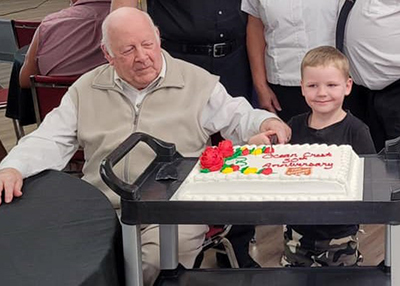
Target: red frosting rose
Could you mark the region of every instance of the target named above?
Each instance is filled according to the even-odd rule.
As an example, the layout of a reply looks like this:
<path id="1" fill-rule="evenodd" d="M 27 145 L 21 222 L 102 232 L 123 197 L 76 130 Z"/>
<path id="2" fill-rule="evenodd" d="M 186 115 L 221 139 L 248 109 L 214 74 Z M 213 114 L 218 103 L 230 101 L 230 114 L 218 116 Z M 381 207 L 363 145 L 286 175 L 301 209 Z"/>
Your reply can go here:
<path id="1" fill-rule="evenodd" d="M 201 156 L 200 159 L 200 164 L 203 169 L 208 169 L 211 171 L 217 171 L 221 169 L 224 163 L 223 157 L 222 154 L 218 148 L 216 148 L 208 146 L 204 151 Z"/>
<path id="2" fill-rule="evenodd" d="M 222 154 L 223 157 L 226 158 L 232 156 L 234 153 L 234 151 L 232 143 L 230 140 L 224 140 L 220 142 L 219 141 L 218 148 Z"/>

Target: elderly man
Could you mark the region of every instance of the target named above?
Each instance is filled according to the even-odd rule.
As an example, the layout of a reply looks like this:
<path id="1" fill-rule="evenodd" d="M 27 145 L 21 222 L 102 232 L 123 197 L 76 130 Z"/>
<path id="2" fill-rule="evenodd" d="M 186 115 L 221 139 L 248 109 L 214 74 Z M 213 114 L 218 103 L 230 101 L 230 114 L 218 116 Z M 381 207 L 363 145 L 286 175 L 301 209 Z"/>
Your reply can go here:
<path id="1" fill-rule="evenodd" d="M 218 131 L 236 143 L 245 143 L 251 135 L 269 130 L 276 133 L 280 142 L 286 142 L 290 136 L 290 129 L 273 114 L 260 110 L 253 110 L 246 99 L 230 97 L 216 77 L 196 66 L 173 58 L 167 53 L 161 50 L 158 31 L 147 14 L 134 8 L 120 8 L 111 13 L 103 23 L 103 43 L 102 48 L 109 63 L 99 67 L 85 74 L 68 90 L 59 107 L 49 114 L 37 130 L 21 140 L 0 165 L 0 190 L 5 192 L 5 203 L 11 203 L 13 196 L 21 196 L 22 178 L 29 176 L 48 168 L 62 169 L 80 145 L 84 148 L 86 162 L 83 169 L 84 179 L 102 190 L 117 208 L 119 199 L 102 181 L 99 174 L 99 166 L 102 159 L 134 131 L 145 132 L 166 141 L 175 143 L 178 151 L 185 156 L 198 156 L 205 147 L 210 135 Z M 144 279 L 146 285 L 151 285 L 156 277 L 159 269 L 158 225 L 148 225 L 142 227 L 142 242 Z M 192 267 L 196 256 L 199 253 L 207 226 L 179 226 L 179 260 L 185 267 Z M 154 156 L 145 145 L 138 145 L 115 170 L 120 177 L 127 181 L 132 181 L 139 175 Z M 265 143 L 269 143 L 269 139 L 265 136 Z"/>

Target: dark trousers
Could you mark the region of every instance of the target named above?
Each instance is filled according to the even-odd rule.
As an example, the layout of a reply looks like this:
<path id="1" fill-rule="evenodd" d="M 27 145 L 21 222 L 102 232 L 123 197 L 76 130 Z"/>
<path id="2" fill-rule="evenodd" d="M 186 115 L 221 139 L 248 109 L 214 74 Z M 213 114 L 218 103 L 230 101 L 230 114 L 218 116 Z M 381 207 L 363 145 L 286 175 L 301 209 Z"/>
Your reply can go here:
<path id="1" fill-rule="evenodd" d="M 310 111 L 310 109 L 307 104 L 303 95 L 302 94 L 301 87 L 297 86 L 286 86 L 271 84 L 269 83 L 270 88 L 271 88 L 277 97 L 283 111 L 278 112 L 279 117 L 286 122 L 290 120 L 293 116 L 304 113 Z"/>
<path id="2" fill-rule="evenodd" d="M 231 229 L 227 236 L 232 245 L 234 249 L 236 257 L 238 261 L 239 267 L 246 267 L 250 260 L 249 257 L 249 243 L 255 234 L 255 227 L 252 225 L 234 225 Z"/>
<path id="3" fill-rule="evenodd" d="M 378 152 L 384 148 L 385 142 L 387 140 L 395 138 L 400 136 L 400 80 L 398 80 L 381 90 L 371 90 L 363 86 L 353 85 L 353 91 L 345 100 L 345 108 L 349 109 L 353 114 L 365 122 L 369 127 L 376 149 Z"/>
<path id="4" fill-rule="evenodd" d="M 220 76 L 220 81 L 224 86 L 230 95 L 234 97 L 239 96 L 244 96 L 251 104 L 252 100 L 252 80 L 251 73 L 247 56 L 247 51 L 244 44 L 238 47 L 231 53 L 223 57 L 216 58 L 206 55 L 195 55 L 166 50 L 174 57 L 181 59 L 201 67 L 207 70 L 211 73 Z M 255 233 L 255 226 L 233 226 L 230 231 L 227 237 L 231 242 L 235 252 L 238 262 L 240 266 L 245 265 L 249 259 L 248 249 L 249 251 L 249 243 Z M 223 139 L 219 133 L 212 135 L 212 144 L 216 145 Z"/>

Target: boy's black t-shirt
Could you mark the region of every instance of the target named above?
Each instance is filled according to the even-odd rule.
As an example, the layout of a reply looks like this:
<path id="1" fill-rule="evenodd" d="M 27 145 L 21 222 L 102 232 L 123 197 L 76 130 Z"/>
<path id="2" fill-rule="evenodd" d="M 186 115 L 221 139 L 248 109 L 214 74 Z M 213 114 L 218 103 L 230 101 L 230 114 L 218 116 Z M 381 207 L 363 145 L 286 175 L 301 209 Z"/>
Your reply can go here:
<path id="1" fill-rule="evenodd" d="M 292 130 L 292 135 L 290 144 L 311 144 L 315 143 L 322 144 L 333 144 L 340 145 L 347 144 L 352 146 L 354 151 L 358 154 L 375 154 L 375 148 L 368 127 L 360 120 L 347 111 L 346 117 L 341 121 L 325 128 L 318 130 L 308 127 L 308 120 L 311 113 L 306 113 L 298 115 L 292 118 L 288 123 Z M 340 238 L 355 234 L 358 230 L 358 225 L 290 225 L 294 230 L 310 240 L 325 240 L 335 238 Z"/>

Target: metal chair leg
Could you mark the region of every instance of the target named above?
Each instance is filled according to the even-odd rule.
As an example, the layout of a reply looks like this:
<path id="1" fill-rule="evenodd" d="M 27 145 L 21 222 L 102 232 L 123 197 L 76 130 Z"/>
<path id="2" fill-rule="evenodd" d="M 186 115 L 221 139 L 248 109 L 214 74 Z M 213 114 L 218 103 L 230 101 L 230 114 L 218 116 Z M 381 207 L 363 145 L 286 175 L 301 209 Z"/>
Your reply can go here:
<path id="1" fill-rule="evenodd" d="M 239 266 L 234 250 L 232 245 L 229 240 L 224 237 L 221 241 L 225 249 L 226 255 L 227 255 L 232 268 L 239 268 Z"/>
<path id="2" fill-rule="evenodd" d="M 18 119 L 14 119 L 12 120 L 13 124 L 15 133 L 16 134 L 17 142 L 24 136 L 25 136 L 25 133 L 22 125 L 21 125 L 19 120 Z"/>
<path id="3" fill-rule="evenodd" d="M 385 249 L 384 266 L 387 267 L 391 268 L 391 227 L 390 225 L 386 225 L 385 228 Z"/>

